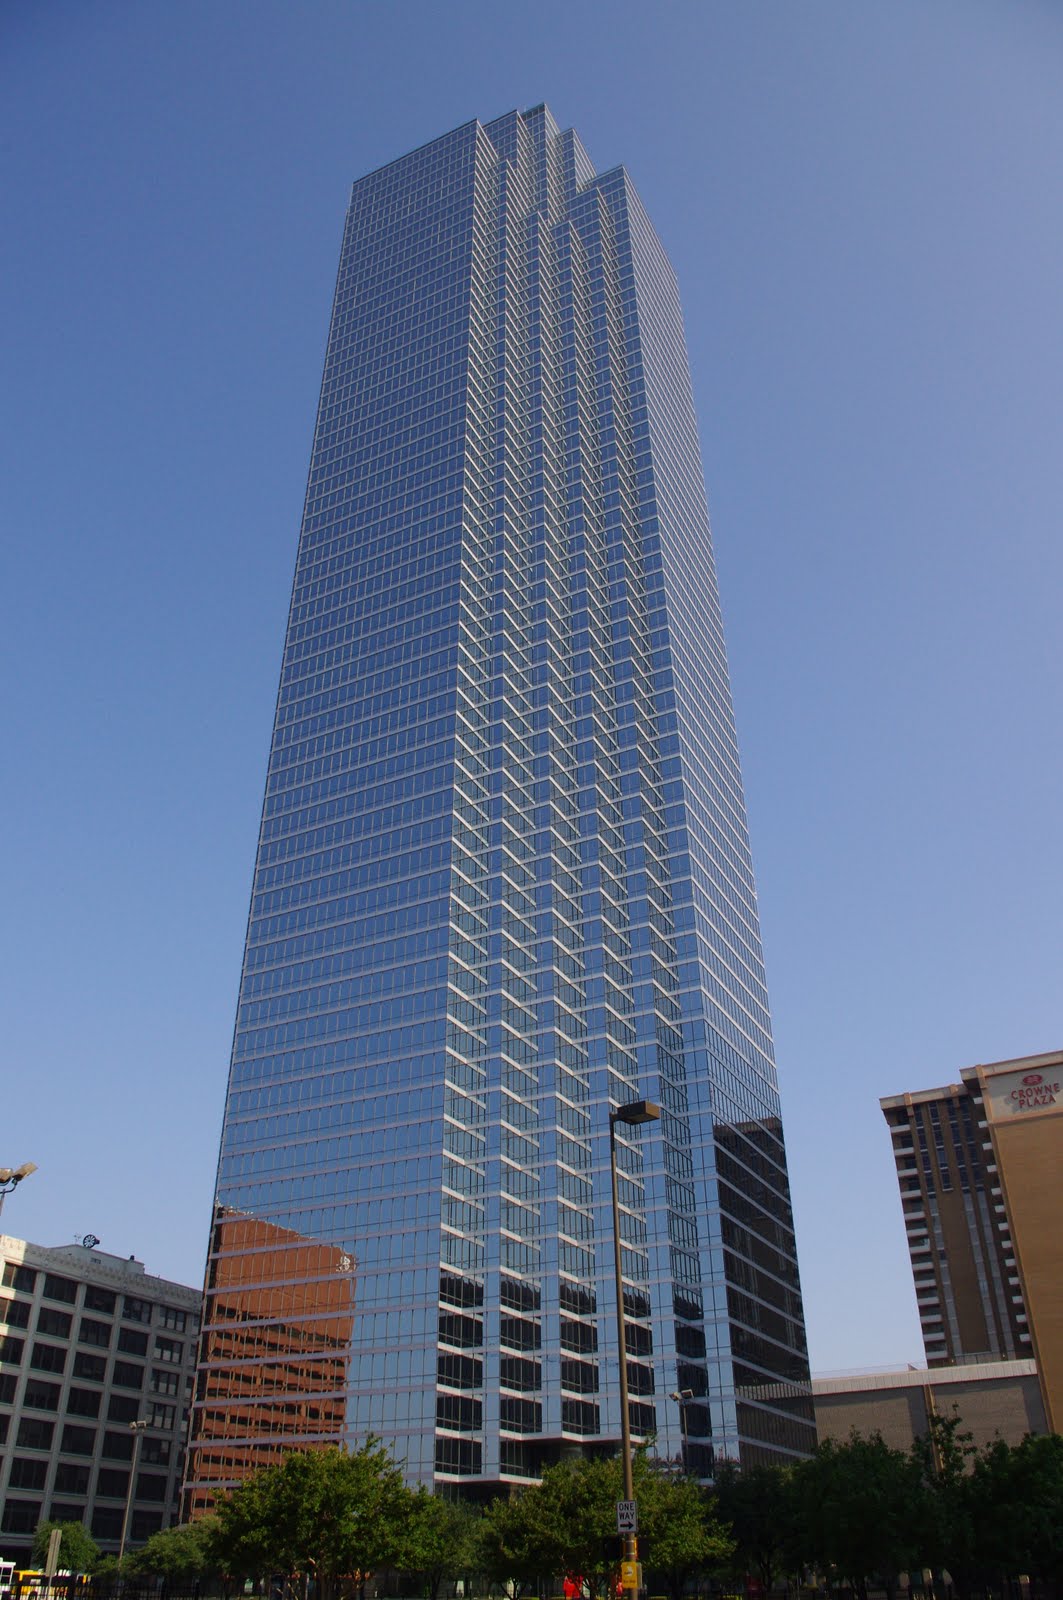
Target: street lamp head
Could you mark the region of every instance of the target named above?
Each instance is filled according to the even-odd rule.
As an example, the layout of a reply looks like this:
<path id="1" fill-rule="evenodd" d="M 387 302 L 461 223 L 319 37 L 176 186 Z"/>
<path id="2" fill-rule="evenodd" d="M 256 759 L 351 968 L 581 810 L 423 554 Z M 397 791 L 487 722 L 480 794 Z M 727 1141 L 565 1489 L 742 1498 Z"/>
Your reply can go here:
<path id="1" fill-rule="evenodd" d="M 688 1388 L 672 1392 L 668 1397 L 682 1406 L 695 1398 L 694 1390 Z"/>
<path id="2" fill-rule="evenodd" d="M 618 1107 L 611 1114 L 611 1120 L 615 1122 L 619 1121 L 632 1126 L 641 1125 L 659 1120 L 661 1114 L 659 1105 L 653 1101 L 641 1100 Z"/>
<path id="3" fill-rule="evenodd" d="M 37 1170 L 37 1165 L 32 1162 L 28 1162 L 15 1169 L 7 1168 L 0 1168 L 0 1183 L 16 1185 Z"/>

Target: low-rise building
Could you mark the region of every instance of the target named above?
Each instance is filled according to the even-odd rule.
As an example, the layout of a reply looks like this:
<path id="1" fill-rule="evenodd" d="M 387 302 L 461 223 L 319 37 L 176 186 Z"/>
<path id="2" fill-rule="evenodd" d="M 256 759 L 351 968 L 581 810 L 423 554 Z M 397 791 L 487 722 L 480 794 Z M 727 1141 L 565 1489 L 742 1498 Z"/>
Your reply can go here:
<path id="1" fill-rule="evenodd" d="M 132 1548 L 177 1519 L 201 1305 L 201 1291 L 148 1274 L 142 1262 L 105 1253 L 91 1234 L 80 1244 L 48 1248 L 0 1234 L 0 1555 L 26 1560 L 39 1522 L 48 1519 L 83 1522 L 105 1552 L 118 1550 L 127 1503 L 130 1511 L 127 1545 Z"/>
<path id="2" fill-rule="evenodd" d="M 945 1418 L 959 1416 L 963 1432 L 970 1432 L 974 1444 L 980 1448 L 998 1437 L 1015 1446 L 1026 1434 L 1046 1432 L 1046 1422 L 1036 1365 L 1032 1358 L 929 1368 L 915 1368 L 813 1377 L 812 1384 L 818 1439 L 846 1440 L 854 1429 L 864 1435 L 879 1432 L 887 1444 L 906 1451 L 915 1437 L 927 1434 L 933 1414 Z"/>

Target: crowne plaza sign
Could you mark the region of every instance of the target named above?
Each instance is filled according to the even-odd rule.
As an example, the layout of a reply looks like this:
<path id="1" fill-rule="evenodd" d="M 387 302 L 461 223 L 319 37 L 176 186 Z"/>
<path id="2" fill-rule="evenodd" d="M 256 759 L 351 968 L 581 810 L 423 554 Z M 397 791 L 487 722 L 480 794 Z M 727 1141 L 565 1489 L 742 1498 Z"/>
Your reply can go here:
<path id="1" fill-rule="evenodd" d="M 985 1076 L 983 1083 L 983 1098 L 993 1120 L 998 1121 L 1034 1112 L 1063 1108 L 1063 1075 L 1058 1066 L 1044 1071 L 1015 1071 Z"/>

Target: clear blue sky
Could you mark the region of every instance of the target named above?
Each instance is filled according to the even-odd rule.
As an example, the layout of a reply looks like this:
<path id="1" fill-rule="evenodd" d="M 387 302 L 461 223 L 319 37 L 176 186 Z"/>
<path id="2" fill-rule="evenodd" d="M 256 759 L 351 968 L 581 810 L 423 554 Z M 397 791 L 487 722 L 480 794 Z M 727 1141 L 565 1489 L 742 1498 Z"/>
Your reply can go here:
<path id="1" fill-rule="evenodd" d="M 90 1231 L 168 1276 L 199 1282 L 282 634 L 347 188 L 354 177 L 464 121 L 547 100 L 602 167 L 627 163 L 675 263 L 684 299 L 722 583 L 771 985 L 814 1367 L 853 1367 L 922 1356 L 896 1189 L 878 1095 L 952 1080 L 963 1065 L 1059 1046 L 1061 460 L 1063 456 L 1063 11 L 1051 0 L 891 0 L 890 4 L 537 0 L 527 5 L 254 0 L 9 0 L 0 10 L 2 389 L 0 393 L 4 805 L 0 1164 L 40 1163 L 3 1212 L 8 1230 L 50 1244 Z"/>

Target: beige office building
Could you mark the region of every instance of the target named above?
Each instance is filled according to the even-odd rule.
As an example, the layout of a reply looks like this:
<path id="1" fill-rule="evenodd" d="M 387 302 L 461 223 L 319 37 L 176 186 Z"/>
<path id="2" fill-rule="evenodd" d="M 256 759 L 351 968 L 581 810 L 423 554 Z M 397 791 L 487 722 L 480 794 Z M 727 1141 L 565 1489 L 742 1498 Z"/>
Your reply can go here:
<path id="1" fill-rule="evenodd" d="M 933 1367 L 1003 1360 L 1036 1359 L 1048 1428 L 1063 1430 L 1063 1233 L 1060 1228 L 1059 1190 L 1063 1167 L 1063 1050 L 965 1069 L 956 1084 L 884 1098 L 880 1103 L 891 1130 L 928 1366 Z"/>

